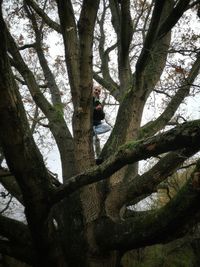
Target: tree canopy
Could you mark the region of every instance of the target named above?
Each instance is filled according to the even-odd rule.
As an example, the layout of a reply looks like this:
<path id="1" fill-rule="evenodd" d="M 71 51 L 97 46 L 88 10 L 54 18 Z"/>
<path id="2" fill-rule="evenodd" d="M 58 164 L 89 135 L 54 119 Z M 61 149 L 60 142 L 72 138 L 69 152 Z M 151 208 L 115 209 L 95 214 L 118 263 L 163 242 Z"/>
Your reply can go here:
<path id="1" fill-rule="evenodd" d="M 0 254 L 13 257 L 32 266 L 88 266 L 92 267 L 119 266 L 122 255 L 130 250 L 154 244 L 165 243 L 184 235 L 199 221 L 200 179 L 200 162 L 198 153 L 200 149 L 200 125 L 199 112 L 195 113 L 195 100 L 198 110 L 200 56 L 198 27 L 200 15 L 200 1 L 190 0 L 121 0 L 83 0 L 79 1 L 67 0 L 29 0 L 8 2 L 1 0 L 0 29 L 0 182 L 5 189 L 24 206 L 25 222 L 5 216 L 4 210 L 0 214 Z M 156 209 L 138 209 L 136 204 L 157 192 L 157 188 L 182 166 L 186 166 L 188 162 L 194 166 L 190 176 L 177 194 L 165 205 Z M 95 151 L 92 121 L 93 110 L 92 91 L 95 83 L 103 88 L 103 101 L 107 121 L 113 128 L 102 143 L 100 151 Z M 47 162 L 49 148 L 57 147 L 58 153 L 56 164 L 61 163 L 62 179 L 58 179 Z"/>

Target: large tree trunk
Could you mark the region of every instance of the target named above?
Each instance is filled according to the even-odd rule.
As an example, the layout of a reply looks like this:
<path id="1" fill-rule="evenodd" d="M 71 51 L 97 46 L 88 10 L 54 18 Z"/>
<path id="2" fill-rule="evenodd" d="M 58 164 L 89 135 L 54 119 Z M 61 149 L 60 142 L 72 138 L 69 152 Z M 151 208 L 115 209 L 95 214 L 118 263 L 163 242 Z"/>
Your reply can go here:
<path id="1" fill-rule="evenodd" d="M 98 208 L 95 210 L 93 205 L 88 205 L 89 214 L 86 214 L 85 207 L 82 206 L 82 202 L 78 193 L 76 193 L 62 201 L 54 210 L 54 217 L 58 225 L 58 233 L 61 240 L 64 253 L 68 267 L 115 267 L 119 266 L 120 258 L 118 252 L 102 251 L 97 244 L 95 240 L 94 230 L 95 228 L 95 211 L 97 214 Z M 95 189 L 88 186 L 87 190 L 93 191 Z"/>

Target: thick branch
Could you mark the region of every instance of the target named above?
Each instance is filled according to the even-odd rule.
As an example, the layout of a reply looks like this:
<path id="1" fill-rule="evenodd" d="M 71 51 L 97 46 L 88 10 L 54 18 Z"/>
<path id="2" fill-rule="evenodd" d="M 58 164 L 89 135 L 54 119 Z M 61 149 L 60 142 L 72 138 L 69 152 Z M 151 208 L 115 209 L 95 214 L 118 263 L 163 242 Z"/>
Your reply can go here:
<path id="1" fill-rule="evenodd" d="M 74 107 L 76 107 L 75 102 L 75 98 L 76 100 L 79 95 L 79 90 L 78 92 L 80 80 L 79 69 L 79 55 L 78 36 L 76 22 L 75 18 L 72 4 L 70 0 L 65 1 L 59 0 L 57 0 L 58 10 L 63 38 L 64 39 L 65 53 L 67 68 L 70 85 L 71 86 L 72 100 L 74 104 Z"/>
<path id="2" fill-rule="evenodd" d="M 124 217 L 123 210 L 124 207 L 129 206 L 135 204 L 153 193 L 157 191 L 157 186 L 175 171 L 184 161 L 197 152 L 199 148 L 195 146 L 191 147 L 174 152 L 169 153 L 165 156 L 159 160 L 159 162 L 154 165 L 150 170 L 146 172 L 142 175 L 138 175 L 133 178 L 128 180 L 128 182 L 124 181 L 118 183 L 111 187 L 109 191 L 110 191 L 105 203 L 107 214 L 113 221 L 119 220 L 121 216 Z"/>
<path id="3" fill-rule="evenodd" d="M 34 245 L 37 250 L 37 256 L 43 266 L 46 264 L 49 266 L 53 266 L 57 259 L 61 257 L 62 253 L 61 249 L 57 241 L 57 234 L 55 230 L 55 227 L 49 217 L 50 206 L 49 205 L 49 192 L 52 187 L 50 183 L 48 174 L 41 154 L 37 147 L 31 134 L 21 99 L 12 73 L 7 54 L 6 40 L 7 42 L 5 23 L 4 24 L 2 13 L 0 13 L 0 25 L 1 29 L 0 33 L 0 37 L 2 41 L 0 47 L 0 114 L 1 112 L 0 121 L 0 140 L 9 169 L 14 173 L 23 195 L 26 216 Z M 56 250 L 56 256 L 51 252 Z"/>
<path id="4" fill-rule="evenodd" d="M 143 140 L 136 142 L 131 142 L 124 145 L 112 156 L 103 163 L 98 167 L 90 169 L 90 170 L 73 177 L 64 185 L 57 189 L 52 197 L 52 202 L 54 203 L 58 201 L 85 185 L 105 179 L 109 177 L 118 170 L 124 166 L 128 164 L 136 162 L 140 160 L 144 159 L 164 153 L 168 151 L 173 151 L 181 148 L 188 147 L 197 146 L 199 149 L 200 143 L 199 144 L 200 132 L 200 120 L 196 120 L 185 123 L 159 135 Z"/>
<path id="5" fill-rule="evenodd" d="M 162 242 L 168 242 L 185 234 L 190 228 L 190 226 L 194 224 L 195 220 L 199 219 L 200 183 L 200 162 L 198 162 L 196 168 L 187 184 L 182 188 L 175 198 L 171 200 L 168 204 L 159 210 L 151 212 L 144 212 L 138 216 L 135 213 L 135 216 L 129 219 L 127 219 L 118 223 L 114 223 L 108 219 L 104 219 L 97 224 L 96 232 L 99 245 L 110 250 L 121 250 L 125 251 L 136 248 Z M 102 237 L 102 230 L 106 234 Z"/>
<path id="6" fill-rule="evenodd" d="M 5 238 L 6 238 L 11 241 L 14 242 L 25 245 L 31 245 L 31 238 L 28 226 L 19 221 L 0 215 L 0 235 Z"/>
<path id="7" fill-rule="evenodd" d="M 198 147 L 194 146 L 195 147 L 190 147 L 174 152 L 172 152 L 168 154 L 159 160 L 159 162 L 153 166 L 150 170 L 144 173 L 143 175 L 135 177 L 132 181 L 127 184 L 127 193 L 125 198 L 125 202 L 123 204 L 130 202 L 136 198 L 144 194 L 145 195 L 149 194 L 150 195 L 151 193 L 156 191 L 158 185 L 168 177 L 173 174 L 183 162 L 196 153 L 199 149 Z"/>
<path id="8" fill-rule="evenodd" d="M 33 264 L 35 256 L 35 254 L 31 248 L 25 244 L 21 245 L 17 243 L 15 243 L 8 241 L 4 240 L 0 240 L 0 252 L 1 254 L 9 256 L 19 260 L 19 261 L 24 262 L 31 265 Z"/>
<path id="9" fill-rule="evenodd" d="M 91 125 L 92 111 L 91 107 L 92 101 L 91 94 L 92 96 L 93 76 L 92 70 L 93 64 L 92 65 L 93 53 L 93 42 L 94 30 L 98 7 L 99 7 L 99 0 L 95 1 L 91 0 L 83 0 L 82 6 L 78 23 L 78 32 L 79 40 L 78 38 L 79 50 L 79 57 L 77 62 L 79 65 L 76 75 L 79 74 L 79 80 L 80 82 L 77 89 L 77 95 L 73 95 L 73 90 L 71 90 L 74 107 L 74 111 L 72 123 L 74 136 L 74 148 L 76 156 L 75 160 L 78 171 L 85 169 L 93 164 L 93 151 L 92 136 Z"/>
<path id="10" fill-rule="evenodd" d="M 37 177 L 39 185 L 40 182 L 48 188 L 48 178 L 45 166 L 42 160 L 42 156 L 38 150 L 30 132 L 28 123 L 23 106 L 13 74 L 8 60 L 6 42 L 7 44 L 6 30 L 3 18 L 0 18 L 1 27 L 2 29 L 1 34 L 2 44 L 0 47 L 0 84 L 1 88 L 0 93 L 0 129 L 1 127 L 0 138 L 5 157 L 10 170 L 14 173 L 23 193 L 27 197 L 26 201 L 33 194 L 35 194 L 35 177 Z M 33 180 L 30 178 L 33 176 Z M 36 176 L 35 170 L 37 172 Z"/>
<path id="11" fill-rule="evenodd" d="M 120 35 L 120 23 L 121 19 L 120 12 L 120 5 L 118 0 L 109 0 L 109 4 L 111 12 L 112 17 L 111 19 L 113 27 L 117 36 L 117 37 L 118 42 L 120 38 L 119 33 Z"/>
<path id="12" fill-rule="evenodd" d="M 120 42 L 121 40 L 122 53 L 124 58 L 123 59 L 124 61 L 128 60 L 125 58 L 128 57 L 129 53 L 130 44 L 132 40 L 133 32 L 133 27 L 131 15 L 130 10 L 130 0 L 123 0 L 121 4 L 121 35 Z"/>
<path id="13" fill-rule="evenodd" d="M 15 66 L 25 80 L 31 94 L 34 100 L 38 106 L 43 112 L 48 119 L 50 128 L 55 139 L 57 143 L 62 160 L 62 166 L 63 174 L 64 178 L 67 178 L 74 174 L 73 161 L 74 157 L 73 148 L 72 137 L 70 132 L 63 117 L 62 111 L 56 106 L 52 106 L 42 93 L 37 83 L 33 74 L 24 61 L 19 52 L 14 40 L 7 30 L 7 34 L 9 42 L 9 50 L 12 55 L 14 60 Z"/>
<path id="14" fill-rule="evenodd" d="M 171 30 L 178 21 L 185 11 L 186 11 L 189 4 L 190 0 L 179 0 L 177 4 L 173 10 L 172 11 L 167 18 L 160 27 L 159 31 L 158 32 L 158 39 L 161 38 Z"/>
<path id="15" fill-rule="evenodd" d="M 161 15 L 162 15 L 162 11 L 164 7 L 166 1 L 161 1 L 157 0 L 159 1 L 155 1 L 155 4 L 152 16 L 151 21 L 148 32 L 146 36 L 143 48 L 137 62 L 136 67 L 136 78 L 138 78 L 138 75 L 142 73 L 146 65 L 148 60 L 149 60 L 150 52 L 153 46 L 155 39 L 157 35 L 157 30 L 160 23 Z"/>
<path id="16" fill-rule="evenodd" d="M 140 84 L 133 83 L 133 90 L 129 90 L 125 95 L 120 102 L 121 104 L 119 108 L 117 116 L 115 125 L 109 138 L 101 153 L 101 157 L 105 158 L 112 153 L 129 138 L 130 140 L 130 136 L 136 138 L 137 134 L 138 128 L 141 122 L 141 118 L 140 116 L 147 98 L 150 93 L 154 88 L 160 78 L 166 63 L 167 53 L 169 47 L 170 41 L 170 33 L 154 45 L 153 49 L 150 54 L 149 59 L 146 63 L 144 72 L 139 74 L 141 79 L 140 80 Z M 162 18 L 166 16 L 171 8 L 171 1 L 167 2 L 162 13 Z M 135 74 L 133 76 L 133 81 L 136 81 Z M 138 91 L 135 93 L 136 89 Z"/>
<path id="17" fill-rule="evenodd" d="M 90 102 L 92 89 L 92 80 L 93 76 L 92 69 L 92 56 L 93 50 L 92 52 L 93 42 L 94 30 L 97 14 L 97 12 L 99 4 L 99 0 L 94 2 L 93 0 L 89 0 L 87 1 L 83 1 L 83 3 L 80 16 L 78 23 L 78 27 L 80 52 L 80 80 L 81 84 L 80 92 L 81 96 L 80 101 L 80 105 L 84 110 L 88 107 L 88 102 Z M 80 126 L 83 127 L 83 125 Z"/>
<path id="18" fill-rule="evenodd" d="M 131 44 L 133 33 L 133 29 L 132 20 L 130 12 L 130 0 L 123 0 L 121 4 L 121 17 L 120 38 L 119 43 L 120 41 L 119 50 L 119 74 L 121 89 L 123 91 L 127 90 L 131 85 L 131 80 L 132 78 L 130 65 L 129 54 L 130 42 Z"/>
<path id="19" fill-rule="evenodd" d="M 104 4 L 104 7 L 101 17 L 98 21 L 100 33 L 99 40 L 99 54 L 101 61 L 101 70 L 103 78 L 99 75 L 97 73 L 93 73 L 95 80 L 99 83 L 105 88 L 110 91 L 113 96 L 115 97 L 117 92 L 118 95 L 119 93 L 119 92 L 117 88 L 117 84 L 115 82 L 112 78 L 110 74 L 109 63 L 110 58 L 109 53 L 115 49 L 116 49 L 117 45 L 116 43 L 105 50 L 104 49 L 105 43 L 105 39 L 104 22 L 106 14 L 106 7 Z M 120 97 L 116 98 L 118 100 L 119 98 Z M 115 92 L 116 90 L 116 94 Z"/>
<path id="20" fill-rule="evenodd" d="M 0 169 L 0 182 L 9 193 L 14 197 L 23 205 L 23 198 L 22 193 L 16 180 L 14 176 L 8 170 L 1 168 Z M 53 186 L 56 187 L 60 186 L 61 184 L 50 172 L 49 174 L 49 178 Z"/>
<path id="21" fill-rule="evenodd" d="M 63 112 L 62 107 L 60 94 L 59 89 L 56 83 L 55 78 L 49 66 L 44 54 L 44 51 L 42 47 L 42 35 L 41 30 L 43 30 L 38 28 L 38 27 L 36 18 L 33 12 L 26 6 L 25 5 L 25 10 L 27 14 L 29 19 L 30 19 L 35 33 L 35 37 L 36 41 L 34 46 L 36 50 L 40 64 L 42 68 L 47 84 L 50 90 L 51 94 L 52 103 L 55 105 L 56 105 L 60 106 L 61 112 Z"/>
<path id="22" fill-rule="evenodd" d="M 15 177 L 8 171 L 0 168 L 0 182 L 10 194 L 16 198 L 22 205 L 23 203 L 23 197 L 20 189 L 19 186 L 16 181 Z"/>

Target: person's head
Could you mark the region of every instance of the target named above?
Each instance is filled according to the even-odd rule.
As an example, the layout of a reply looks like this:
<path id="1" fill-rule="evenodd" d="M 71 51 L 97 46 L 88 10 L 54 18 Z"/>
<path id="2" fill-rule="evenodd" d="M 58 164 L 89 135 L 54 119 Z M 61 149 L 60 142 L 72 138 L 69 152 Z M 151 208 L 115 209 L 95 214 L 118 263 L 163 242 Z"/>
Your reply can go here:
<path id="1" fill-rule="evenodd" d="M 101 87 L 99 86 L 94 86 L 93 89 L 93 96 L 97 98 L 99 98 L 99 97 L 101 93 Z"/>

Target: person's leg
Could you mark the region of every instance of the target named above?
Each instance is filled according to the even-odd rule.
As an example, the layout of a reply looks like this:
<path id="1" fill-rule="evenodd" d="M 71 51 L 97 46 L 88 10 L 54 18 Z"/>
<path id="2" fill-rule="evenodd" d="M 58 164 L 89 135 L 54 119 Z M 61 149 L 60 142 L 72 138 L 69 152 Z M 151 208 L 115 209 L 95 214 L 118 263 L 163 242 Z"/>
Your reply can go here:
<path id="1" fill-rule="evenodd" d="M 111 130 L 111 128 L 108 124 L 104 123 L 102 123 L 94 127 L 94 130 L 97 135 L 99 135 L 107 132 Z"/>

